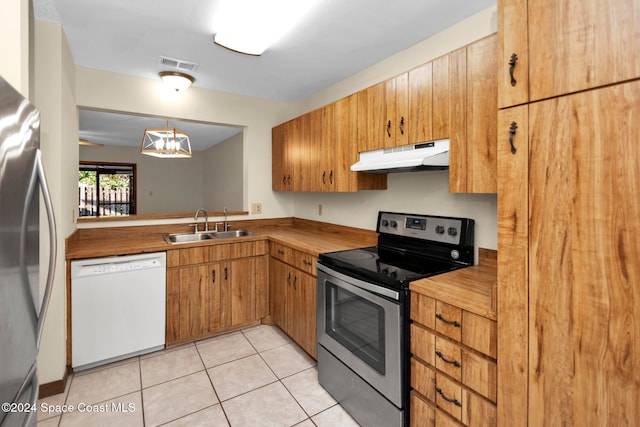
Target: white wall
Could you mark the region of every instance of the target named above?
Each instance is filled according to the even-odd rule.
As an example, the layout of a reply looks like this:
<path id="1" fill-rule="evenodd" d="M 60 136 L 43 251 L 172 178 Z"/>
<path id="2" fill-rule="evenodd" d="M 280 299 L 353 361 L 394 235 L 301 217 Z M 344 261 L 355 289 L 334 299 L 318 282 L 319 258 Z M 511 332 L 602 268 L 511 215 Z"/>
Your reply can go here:
<path id="1" fill-rule="evenodd" d="M 204 206 L 209 212 L 216 211 L 221 211 L 226 207 L 230 210 L 241 210 L 248 205 L 244 203 L 243 190 L 243 132 L 239 133 L 203 152 L 204 160 L 203 182 L 204 200 Z"/>
<path id="2" fill-rule="evenodd" d="M 279 194 L 271 192 L 271 128 L 285 120 L 294 107 L 290 104 L 192 87 L 182 93 L 167 91 L 159 79 L 146 79 L 86 68 L 79 68 L 77 83 L 77 103 L 79 107 L 138 114 L 232 125 L 244 127 L 243 152 L 243 191 L 246 198 L 243 202 L 243 208 L 247 208 L 250 203 L 259 202 L 263 203 L 263 214 L 254 216 L 249 214 L 249 219 L 254 218 L 289 217 L 293 214 L 293 194 Z M 158 222 L 149 220 L 130 223 L 138 225 Z M 129 222 L 118 221 L 112 225 L 123 226 L 130 225 Z M 80 227 L 91 227 L 96 225 L 84 222 Z M 163 222 L 184 222 L 182 219 Z M 246 215 L 237 219 L 247 219 Z M 101 227 L 110 223 L 100 223 Z"/>
<path id="3" fill-rule="evenodd" d="M 0 9 L 2 12 L 2 25 L 0 25 L 0 75 L 10 84 L 24 96 L 29 99 L 30 81 L 30 66 L 29 61 L 30 57 L 29 53 L 30 43 L 30 9 L 31 1 L 27 0 L 3 0 Z"/>
<path id="4" fill-rule="evenodd" d="M 140 154 L 140 147 L 120 146 L 104 146 L 100 147 L 86 146 L 80 146 L 80 160 L 86 161 L 132 163 L 136 164 L 137 214 L 193 212 L 203 205 L 203 180 L 205 156 L 203 152 L 195 152 L 191 158 L 179 159 L 163 159 Z"/>
<path id="5" fill-rule="evenodd" d="M 374 229 L 378 211 L 382 210 L 450 216 L 470 217 L 476 220 L 475 242 L 477 247 L 497 249 L 497 198 L 495 194 L 478 195 L 452 194 L 448 192 L 448 171 L 433 171 L 389 174 L 387 191 L 363 191 L 347 194 L 317 193 L 296 193 L 294 197 L 294 216 L 351 226 Z M 417 45 L 397 54 L 310 97 L 300 103 L 293 117 L 327 104 L 362 89 L 408 70 L 497 31 L 497 7 L 491 7 Z M 323 204 L 323 216 L 318 216 L 318 204 Z"/>
<path id="6" fill-rule="evenodd" d="M 41 117 L 40 139 L 44 165 L 52 198 L 58 231 L 57 244 L 58 252 L 55 277 L 51 299 L 44 328 L 38 361 L 38 375 L 41 384 L 57 381 L 63 378 L 66 364 L 66 286 L 64 254 L 65 238 L 75 230 L 75 214 L 77 207 L 77 193 L 72 190 L 77 186 L 78 144 L 78 116 L 75 99 L 75 67 L 68 44 L 60 25 L 48 22 L 36 21 L 34 34 L 35 38 L 34 67 L 35 68 L 33 102 L 40 109 Z M 41 269 L 40 279 L 42 292 L 48 264 L 48 238 L 44 210 L 41 203 Z"/>

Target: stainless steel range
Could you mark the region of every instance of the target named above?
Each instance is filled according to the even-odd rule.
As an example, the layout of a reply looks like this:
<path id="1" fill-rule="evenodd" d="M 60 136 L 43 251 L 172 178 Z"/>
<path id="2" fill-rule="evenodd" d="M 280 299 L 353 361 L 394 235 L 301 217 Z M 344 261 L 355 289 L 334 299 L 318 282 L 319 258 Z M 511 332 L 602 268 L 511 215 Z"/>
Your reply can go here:
<path id="1" fill-rule="evenodd" d="M 376 427 L 405 426 L 409 421 L 408 396 L 409 294 L 408 285 L 412 281 L 472 265 L 474 261 L 474 223 L 473 219 L 384 212 L 379 212 L 376 230 L 379 234 L 377 246 L 320 254 L 317 265 L 317 321 L 319 382 L 360 425 Z"/>

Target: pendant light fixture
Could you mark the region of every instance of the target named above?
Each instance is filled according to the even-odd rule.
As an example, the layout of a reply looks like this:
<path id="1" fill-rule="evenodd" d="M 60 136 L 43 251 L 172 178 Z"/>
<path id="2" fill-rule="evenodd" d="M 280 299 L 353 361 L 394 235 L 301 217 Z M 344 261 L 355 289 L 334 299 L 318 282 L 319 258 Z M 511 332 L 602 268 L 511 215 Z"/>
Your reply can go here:
<path id="1" fill-rule="evenodd" d="M 192 153 L 188 134 L 175 128 L 169 128 L 167 119 L 165 128 L 147 128 L 145 130 L 141 146 L 141 153 L 147 155 L 162 158 L 190 158 Z"/>

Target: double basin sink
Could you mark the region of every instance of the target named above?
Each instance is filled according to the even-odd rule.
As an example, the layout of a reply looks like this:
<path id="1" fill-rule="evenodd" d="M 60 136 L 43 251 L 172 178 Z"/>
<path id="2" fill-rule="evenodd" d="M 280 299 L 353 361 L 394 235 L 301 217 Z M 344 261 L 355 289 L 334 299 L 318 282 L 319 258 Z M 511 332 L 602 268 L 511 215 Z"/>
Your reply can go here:
<path id="1" fill-rule="evenodd" d="M 171 244 L 195 242 L 218 239 L 224 239 L 244 237 L 257 236 L 258 233 L 240 229 L 241 230 L 203 232 L 193 233 L 184 233 L 168 234 L 164 236 L 166 242 Z"/>

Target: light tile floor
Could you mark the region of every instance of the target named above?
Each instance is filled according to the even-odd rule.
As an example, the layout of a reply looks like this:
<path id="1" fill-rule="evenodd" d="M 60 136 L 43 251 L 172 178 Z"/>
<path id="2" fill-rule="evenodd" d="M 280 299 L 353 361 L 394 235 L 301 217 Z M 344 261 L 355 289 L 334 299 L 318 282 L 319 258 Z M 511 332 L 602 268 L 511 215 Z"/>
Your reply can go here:
<path id="1" fill-rule="evenodd" d="M 129 359 L 75 374 L 68 379 L 66 392 L 39 400 L 38 427 L 97 426 L 233 426 L 256 426 L 345 427 L 358 425 L 318 383 L 315 362 L 277 327 L 262 325 L 241 331 Z M 61 412 L 73 407 L 73 412 Z"/>

